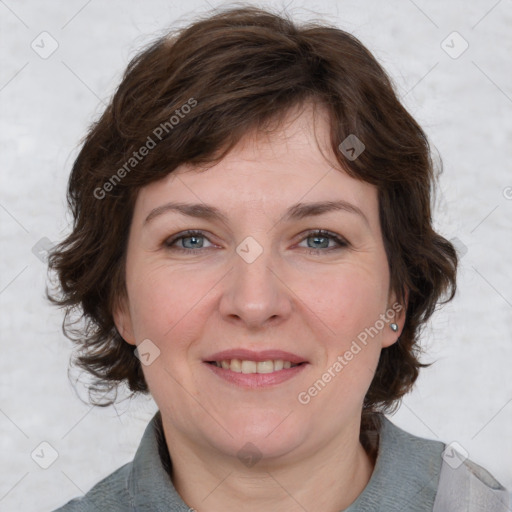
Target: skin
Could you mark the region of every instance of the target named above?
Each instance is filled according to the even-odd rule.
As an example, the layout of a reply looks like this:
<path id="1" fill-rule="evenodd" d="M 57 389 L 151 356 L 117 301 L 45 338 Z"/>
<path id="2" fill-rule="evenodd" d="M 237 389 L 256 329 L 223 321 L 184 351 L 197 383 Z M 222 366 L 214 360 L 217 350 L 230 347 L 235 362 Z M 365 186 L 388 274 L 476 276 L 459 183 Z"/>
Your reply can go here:
<path id="1" fill-rule="evenodd" d="M 353 179 L 336 165 L 329 144 L 327 112 L 308 103 L 303 109 L 290 112 L 285 123 L 271 134 L 246 136 L 220 163 L 204 171 L 185 165 L 161 180 L 139 190 L 129 236 L 126 264 L 127 295 L 115 312 L 116 326 L 127 343 L 137 345 L 147 338 L 161 351 L 158 357 L 143 369 L 152 395 L 162 414 L 165 435 L 174 470 L 173 483 L 185 502 L 198 511 L 313 511 L 337 512 L 352 504 L 371 478 L 373 464 L 358 440 L 363 400 L 374 374 L 381 349 L 396 342 L 405 320 L 398 313 L 393 320 L 399 324 L 398 333 L 385 326 L 307 405 L 297 400 L 299 393 L 308 390 L 366 328 L 373 325 L 397 300 L 390 290 L 389 271 L 379 221 L 377 191 L 373 185 Z M 253 350 L 278 349 L 296 353 L 309 362 L 305 369 L 290 380 L 264 389 L 244 389 L 218 378 L 202 361 L 216 351 L 244 347 Z M 341 199 L 359 208 L 363 215 L 341 210 L 284 223 L 283 212 L 292 204 Z M 228 222 L 187 217 L 171 210 L 144 221 L 153 210 L 171 201 L 213 204 L 225 213 Z M 250 235 L 264 251 L 254 262 L 248 264 L 235 250 Z M 236 454 L 250 441 L 263 457 L 251 467 L 245 466 Z M 203 237 L 178 239 L 170 248 L 164 243 L 187 229 L 203 230 Z M 326 229 L 346 239 L 348 245 L 339 247 L 334 239 L 308 233 L 316 229 Z M 194 254 L 181 253 L 177 248 L 189 248 Z"/>

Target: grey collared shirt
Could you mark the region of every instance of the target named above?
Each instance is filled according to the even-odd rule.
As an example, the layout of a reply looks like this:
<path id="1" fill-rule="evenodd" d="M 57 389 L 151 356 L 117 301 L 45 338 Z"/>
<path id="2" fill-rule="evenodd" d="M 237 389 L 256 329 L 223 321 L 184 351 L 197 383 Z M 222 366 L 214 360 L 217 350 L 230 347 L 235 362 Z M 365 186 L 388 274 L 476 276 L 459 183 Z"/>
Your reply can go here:
<path id="1" fill-rule="evenodd" d="M 508 512 L 509 494 L 486 470 L 468 460 L 453 461 L 453 453 L 442 454 L 446 447 L 444 443 L 417 437 L 402 430 L 383 416 L 376 462 L 370 481 L 355 502 L 343 512 Z M 147 427 L 133 461 L 125 465 L 94 486 L 85 496 L 73 500 L 54 512 L 193 512 L 175 489 L 171 479 L 162 462 L 159 454 L 158 435 L 158 412 Z"/>

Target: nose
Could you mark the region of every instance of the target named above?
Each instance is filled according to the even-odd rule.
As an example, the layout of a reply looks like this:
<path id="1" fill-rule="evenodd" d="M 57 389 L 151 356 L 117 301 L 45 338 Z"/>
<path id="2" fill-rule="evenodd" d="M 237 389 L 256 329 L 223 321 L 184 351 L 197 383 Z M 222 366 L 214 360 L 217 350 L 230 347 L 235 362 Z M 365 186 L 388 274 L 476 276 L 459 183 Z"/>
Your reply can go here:
<path id="1" fill-rule="evenodd" d="M 254 259 L 246 257 L 243 251 L 235 252 L 233 256 L 233 267 L 224 280 L 224 287 L 219 307 L 221 315 L 225 320 L 243 325 L 249 329 L 255 330 L 263 328 L 269 324 L 276 325 L 288 318 L 292 310 L 293 294 L 291 290 L 284 281 L 278 269 L 277 258 L 272 255 L 270 249 L 260 248 L 264 250 Z M 255 250 L 253 245 L 251 251 Z"/>

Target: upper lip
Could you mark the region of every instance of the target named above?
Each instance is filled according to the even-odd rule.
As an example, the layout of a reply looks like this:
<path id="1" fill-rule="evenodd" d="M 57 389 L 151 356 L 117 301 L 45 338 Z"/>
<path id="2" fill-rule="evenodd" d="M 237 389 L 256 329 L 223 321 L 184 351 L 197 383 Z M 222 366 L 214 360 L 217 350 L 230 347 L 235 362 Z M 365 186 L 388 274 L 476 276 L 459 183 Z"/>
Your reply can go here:
<path id="1" fill-rule="evenodd" d="M 254 351 L 240 348 L 238 349 L 225 350 L 213 354 L 205 359 L 205 361 L 215 361 L 220 362 L 224 360 L 238 359 L 241 360 L 247 360 L 259 362 L 271 360 L 278 360 L 289 361 L 292 363 L 297 364 L 307 362 L 303 357 L 292 353 L 280 350 L 274 350 Z"/>

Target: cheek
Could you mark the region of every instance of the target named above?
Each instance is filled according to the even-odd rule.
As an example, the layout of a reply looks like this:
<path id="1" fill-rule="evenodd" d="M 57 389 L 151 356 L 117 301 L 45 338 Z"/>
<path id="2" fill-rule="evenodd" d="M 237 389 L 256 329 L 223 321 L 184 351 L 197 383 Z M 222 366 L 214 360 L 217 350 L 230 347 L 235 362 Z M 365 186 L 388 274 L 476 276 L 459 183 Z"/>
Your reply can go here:
<path id="1" fill-rule="evenodd" d="M 387 284 L 381 275 L 365 268 L 353 265 L 340 268 L 335 272 L 331 272 L 304 280 L 296 293 L 325 327 L 333 343 L 338 344 L 348 342 L 366 328 L 374 325 L 380 314 L 384 313 L 386 306 Z"/>
<path id="2" fill-rule="evenodd" d="M 192 390 L 194 386 L 190 379 L 194 369 L 190 365 L 190 352 L 197 340 L 201 338 L 201 330 L 208 317 L 202 312 L 208 293 L 215 283 L 186 271 L 180 271 L 163 266 L 160 266 L 133 274 L 139 277 L 131 283 L 131 308 L 132 326 L 137 342 L 148 339 L 158 347 L 159 352 L 153 363 L 142 367 L 146 381 L 154 398 L 159 405 L 175 412 L 188 406 L 187 396 L 178 382 L 185 383 L 186 388 Z M 173 399 L 172 404 L 168 403 L 168 396 L 181 397 Z"/>
<path id="3" fill-rule="evenodd" d="M 314 312 L 319 328 L 326 327 L 322 332 L 328 333 L 319 340 L 323 347 L 325 358 L 321 362 L 317 378 L 334 382 L 324 396 L 324 400 L 333 400 L 342 408 L 351 402 L 356 408 L 363 399 L 374 375 L 381 349 L 381 338 L 383 330 L 383 323 L 379 316 L 386 312 L 387 284 L 380 274 L 352 266 L 336 273 L 332 273 L 325 279 L 315 279 L 316 287 L 312 288 L 311 284 L 307 287 L 315 291 L 309 295 L 308 307 Z M 302 289 L 301 296 L 305 296 L 305 289 Z"/>
<path id="4" fill-rule="evenodd" d="M 190 272 L 173 269 L 163 266 L 159 266 L 152 268 L 147 267 L 139 272 L 135 271 L 132 275 L 138 276 L 129 286 L 128 294 L 134 299 L 130 301 L 133 327 L 137 339 L 151 338 L 158 346 L 162 345 L 166 339 L 173 339 L 178 341 L 182 338 L 176 334 L 190 331 L 194 324 L 198 324 L 197 315 L 200 310 L 200 304 L 214 284 Z"/>

